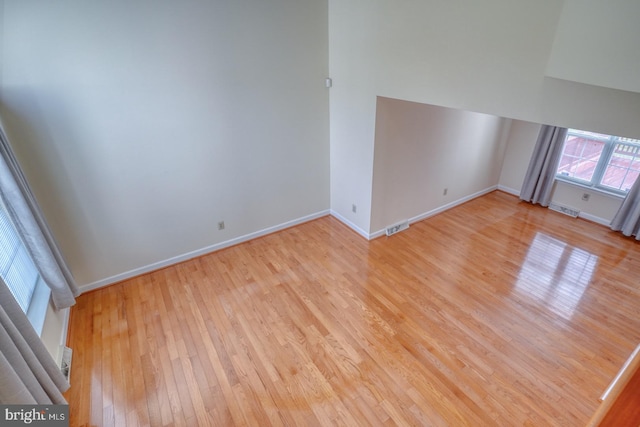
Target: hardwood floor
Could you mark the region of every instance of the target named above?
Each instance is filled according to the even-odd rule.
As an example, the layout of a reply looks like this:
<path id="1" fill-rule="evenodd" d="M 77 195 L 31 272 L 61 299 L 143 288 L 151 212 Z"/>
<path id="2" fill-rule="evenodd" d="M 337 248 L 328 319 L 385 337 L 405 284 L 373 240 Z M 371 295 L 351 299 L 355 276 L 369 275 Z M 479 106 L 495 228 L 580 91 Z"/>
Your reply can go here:
<path id="1" fill-rule="evenodd" d="M 635 375 L 632 376 L 621 396 L 613 406 L 611 410 L 603 420 L 599 427 L 617 427 L 626 425 L 634 427 L 640 425 L 640 371 L 636 371 Z"/>
<path id="2" fill-rule="evenodd" d="M 71 314 L 68 344 L 73 350 L 71 388 L 68 392 L 72 426 L 202 426 L 427 425 L 584 426 L 599 404 L 598 399 L 640 340 L 640 243 L 603 227 L 519 202 L 514 196 L 495 192 L 413 225 L 401 234 L 367 241 L 330 216 L 80 296 Z"/>

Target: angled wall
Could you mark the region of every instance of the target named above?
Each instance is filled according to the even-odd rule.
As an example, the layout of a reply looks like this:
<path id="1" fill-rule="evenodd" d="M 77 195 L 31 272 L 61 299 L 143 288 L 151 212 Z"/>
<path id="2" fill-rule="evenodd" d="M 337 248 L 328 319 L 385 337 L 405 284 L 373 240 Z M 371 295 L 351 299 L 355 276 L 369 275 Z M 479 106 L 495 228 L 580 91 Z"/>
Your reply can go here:
<path id="1" fill-rule="evenodd" d="M 637 46 L 640 42 L 640 28 L 637 23 L 640 12 L 640 2 L 629 0 L 565 0 L 546 71 L 547 76 L 611 88 L 635 92 L 640 92 L 640 76 L 637 71 L 640 67 L 640 50 Z"/>

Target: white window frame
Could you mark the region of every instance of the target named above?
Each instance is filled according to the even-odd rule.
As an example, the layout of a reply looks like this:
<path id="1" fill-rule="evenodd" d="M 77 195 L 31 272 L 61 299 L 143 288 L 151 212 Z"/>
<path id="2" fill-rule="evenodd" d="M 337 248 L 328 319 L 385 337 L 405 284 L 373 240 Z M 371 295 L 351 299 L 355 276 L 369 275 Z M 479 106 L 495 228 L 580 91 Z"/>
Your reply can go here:
<path id="1" fill-rule="evenodd" d="M 587 137 L 590 139 L 600 141 L 605 144 L 590 181 L 562 174 L 557 171 L 556 179 L 562 181 L 571 183 L 586 187 L 596 191 L 623 197 L 627 194 L 627 191 L 618 189 L 602 184 L 605 172 L 613 154 L 617 144 L 622 144 L 632 146 L 639 146 L 636 158 L 640 158 L 640 141 L 611 135 L 595 135 L 591 132 L 587 132 L 576 129 L 568 129 L 567 136 L 563 144 L 566 144 L 567 139 L 572 136 Z M 564 154 L 565 145 L 563 145 L 563 150 L 561 155 Z"/>

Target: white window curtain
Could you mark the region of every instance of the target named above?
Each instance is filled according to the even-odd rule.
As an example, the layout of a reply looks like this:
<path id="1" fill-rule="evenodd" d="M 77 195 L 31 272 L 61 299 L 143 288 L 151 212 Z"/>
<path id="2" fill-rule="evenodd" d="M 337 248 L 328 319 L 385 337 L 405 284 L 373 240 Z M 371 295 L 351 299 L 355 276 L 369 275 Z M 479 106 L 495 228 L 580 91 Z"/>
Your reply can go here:
<path id="1" fill-rule="evenodd" d="M 72 275 L 64 261 L 62 256 L 49 229 L 12 150 L 3 128 L 0 123 L 0 196 L 14 225 L 35 265 L 44 281 L 51 289 L 52 301 L 55 308 L 59 309 L 69 307 L 75 303 L 75 297 L 80 293 Z"/>
<path id="2" fill-rule="evenodd" d="M 547 125 L 542 125 L 525 177 L 519 199 L 544 206 L 548 206 L 551 199 L 551 195 L 564 142 L 568 129 L 564 128 Z"/>
<path id="3" fill-rule="evenodd" d="M 68 389 L 69 385 L 33 328 L 30 322 L 12 295 L 4 281 L 0 278 L 0 404 L 67 404 L 62 393 Z"/>
<path id="4" fill-rule="evenodd" d="M 614 217 L 610 225 L 611 229 L 615 231 L 620 231 L 627 236 L 635 236 L 636 240 L 640 240 L 640 179 L 638 177 L 626 196 L 621 206 Z"/>

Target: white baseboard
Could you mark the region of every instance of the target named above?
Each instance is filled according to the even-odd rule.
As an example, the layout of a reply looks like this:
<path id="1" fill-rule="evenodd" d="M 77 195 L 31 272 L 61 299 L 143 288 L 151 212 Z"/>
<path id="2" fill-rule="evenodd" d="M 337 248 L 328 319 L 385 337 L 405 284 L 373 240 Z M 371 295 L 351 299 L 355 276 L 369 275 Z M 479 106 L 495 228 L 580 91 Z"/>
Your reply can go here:
<path id="1" fill-rule="evenodd" d="M 385 235 L 385 228 L 372 233 L 368 233 L 346 218 L 333 210 L 325 210 L 252 233 L 219 243 L 145 266 L 138 268 L 85 285 L 80 286 L 81 293 L 97 289 L 147 273 L 219 250 L 294 226 L 328 215 L 333 216 L 364 238 L 370 240 Z M 518 195 L 518 190 L 496 185 L 477 192 L 409 219 L 410 224 L 423 220 L 498 189 L 508 193 Z M 606 220 L 585 214 L 583 218 L 598 223 L 608 225 Z M 66 341 L 66 328 L 64 340 Z"/>
<path id="2" fill-rule="evenodd" d="M 520 194 L 520 190 L 501 185 L 499 185 L 498 184 L 497 189 L 504 192 L 515 196 L 519 196 Z"/>
<path id="3" fill-rule="evenodd" d="M 497 186 L 492 186 L 444 205 L 409 219 L 409 224 L 421 221 L 425 219 L 436 215 L 452 208 L 489 193 L 500 188 Z M 385 229 L 383 229 L 375 232 L 370 235 L 370 239 L 376 238 L 385 235 Z"/>
<path id="4" fill-rule="evenodd" d="M 369 240 L 370 240 L 386 235 L 386 227 L 385 229 L 379 230 L 375 232 L 370 234 Z M 409 224 L 411 224 L 411 221 L 409 221 Z"/>
<path id="5" fill-rule="evenodd" d="M 582 212 L 580 212 L 578 216 L 580 218 L 602 225 L 606 226 L 610 226 L 611 220 L 608 220 L 604 218 L 598 217 L 597 216 Z"/>
<path id="6" fill-rule="evenodd" d="M 347 219 L 343 216 L 333 210 L 331 210 L 329 215 L 334 216 L 334 217 L 359 234 L 363 237 L 370 241 L 371 237 L 368 232 L 366 232 L 352 222 Z"/>
<path id="7" fill-rule="evenodd" d="M 82 293 L 97 289 L 141 275 L 147 273 L 167 267 L 194 258 L 260 237 L 325 216 L 330 214 L 328 209 L 274 226 L 222 242 L 151 264 L 84 285 L 80 286 L 80 292 Z"/>

